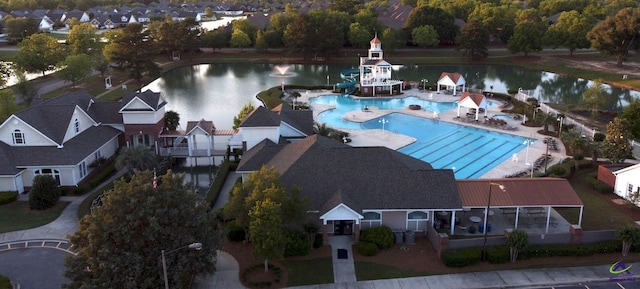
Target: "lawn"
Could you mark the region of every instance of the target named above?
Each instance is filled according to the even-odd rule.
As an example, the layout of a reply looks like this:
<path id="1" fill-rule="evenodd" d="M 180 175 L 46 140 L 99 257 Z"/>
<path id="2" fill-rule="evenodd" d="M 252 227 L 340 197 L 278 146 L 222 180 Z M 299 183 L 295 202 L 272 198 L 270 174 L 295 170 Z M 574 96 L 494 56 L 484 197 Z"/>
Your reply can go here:
<path id="1" fill-rule="evenodd" d="M 425 276 L 425 272 L 419 272 L 408 270 L 400 269 L 393 266 L 379 264 L 375 263 L 367 262 L 355 262 L 355 270 L 358 281 L 373 280 L 381 279 L 404 278 L 410 277 Z"/>
<path id="2" fill-rule="evenodd" d="M 291 287 L 316 284 L 325 284 L 334 282 L 333 275 L 332 257 L 326 257 L 324 258 L 320 258 L 305 260 L 286 260 L 282 262 L 288 272 L 288 281 L 287 286 Z"/>
<path id="3" fill-rule="evenodd" d="M 14 231 L 28 229 L 38 227 L 49 223 L 56 219 L 66 207 L 70 203 L 60 201 L 52 208 L 43 211 L 31 210 L 29 207 L 28 202 L 22 201 L 14 201 L 14 202 L 0 206 L 0 227 L 0 233 L 4 233 Z"/>

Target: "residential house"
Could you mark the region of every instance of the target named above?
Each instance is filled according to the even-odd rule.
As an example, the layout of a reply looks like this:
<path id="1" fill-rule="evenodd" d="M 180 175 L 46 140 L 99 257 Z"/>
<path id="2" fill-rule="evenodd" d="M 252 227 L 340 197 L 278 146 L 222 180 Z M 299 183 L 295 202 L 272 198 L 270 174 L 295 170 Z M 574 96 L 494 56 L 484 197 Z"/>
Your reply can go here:
<path id="1" fill-rule="evenodd" d="M 640 205 L 640 164 L 636 164 L 613 172 L 615 176 L 615 180 L 614 193 L 623 198 L 629 201 L 634 202 L 636 206 Z"/>
<path id="2" fill-rule="evenodd" d="M 122 119 L 124 124 L 124 141 L 127 146 L 145 145 L 150 147 L 157 146 L 158 137 L 164 129 L 164 119 L 166 106 L 167 102 L 161 94 L 149 90 L 142 92 L 126 92 L 123 97 L 122 101 L 122 105 L 118 112 L 122 115 Z"/>
<path id="3" fill-rule="evenodd" d="M 219 165 L 223 162 L 227 154 L 227 149 L 230 139 L 238 130 L 217 130 L 212 121 L 203 119 L 199 121 L 187 121 L 186 131 L 178 130 L 172 131 L 165 128 L 160 135 L 159 152 L 160 156 L 170 156 L 176 158 L 185 158 L 185 166 Z"/>

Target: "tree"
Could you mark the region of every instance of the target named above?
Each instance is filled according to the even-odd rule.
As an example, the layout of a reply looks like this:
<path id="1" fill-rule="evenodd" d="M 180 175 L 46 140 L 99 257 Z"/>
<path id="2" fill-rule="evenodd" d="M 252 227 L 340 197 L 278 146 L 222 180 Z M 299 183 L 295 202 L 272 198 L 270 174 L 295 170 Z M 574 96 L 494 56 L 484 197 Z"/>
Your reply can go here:
<path id="1" fill-rule="evenodd" d="M 257 26 L 252 23 L 247 19 L 243 19 L 239 20 L 236 20 L 232 22 L 232 31 L 233 31 L 232 35 L 237 31 L 241 31 L 249 37 L 250 41 L 249 46 L 255 42 L 255 38 L 256 34 L 259 29 Z"/>
<path id="2" fill-rule="evenodd" d="M 590 106 L 591 112 L 591 116 L 593 120 L 597 119 L 597 115 L 599 107 L 607 100 L 608 94 L 604 87 L 603 88 L 602 83 L 600 80 L 596 80 L 583 94 L 583 99 L 586 104 Z"/>
<path id="3" fill-rule="evenodd" d="M 207 31 L 203 34 L 201 39 L 203 46 L 212 48 L 212 52 L 215 52 L 215 49 L 217 49 L 225 47 L 229 44 L 231 36 L 231 32 L 225 29 L 217 29 L 212 31 Z"/>
<path id="4" fill-rule="evenodd" d="M 27 79 L 25 73 L 15 70 L 14 72 L 16 75 L 17 80 L 16 84 L 12 87 L 17 94 L 25 101 L 30 102 L 37 93 L 37 92 L 34 88 L 32 83 Z"/>
<path id="5" fill-rule="evenodd" d="M 328 8 L 329 11 L 340 12 L 345 12 L 349 14 L 349 15 L 353 15 L 357 13 L 360 9 L 358 8 L 362 6 L 360 1 L 354 0 L 335 0 L 333 1 L 332 1 Z"/>
<path id="6" fill-rule="evenodd" d="M 382 47 L 385 51 L 392 52 L 393 52 L 398 48 L 399 44 L 399 39 L 398 35 L 394 29 L 390 28 L 386 28 L 383 32 L 381 37 Z"/>
<path id="7" fill-rule="evenodd" d="M 165 127 L 169 130 L 176 130 L 180 123 L 180 116 L 178 112 L 171 110 L 165 112 L 164 123 L 165 121 Z"/>
<path id="8" fill-rule="evenodd" d="M 617 65 L 622 67 L 622 64 L 627 58 L 629 50 L 638 50 L 640 47 L 640 40 L 638 36 L 640 32 L 640 22 L 636 21 L 640 18 L 640 8 L 626 8 L 621 10 L 613 16 L 609 16 L 603 21 L 597 24 L 592 30 L 588 32 L 587 37 L 591 42 L 591 46 L 604 54 L 613 56 L 617 58 Z"/>
<path id="9" fill-rule="evenodd" d="M 57 181 L 50 175 L 37 175 L 33 178 L 33 182 L 31 190 L 29 192 L 29 205 L 31 209 L 38 210 L 45 210 L 50 208 L 54 206 L 60 198 L 61 194 Z"/>
<path id="10" fill-rule="evenodd" d="M 115 65 L 115 69 L 122 71 L 128 71 L 130 77 L 140 82 L 144 74 L 149 74 L 152 76 L 159 74 L 160 70 L 158 66 L 152 59 L 156 54 L 156 48 L 149 34 L 149 30 L 144 30 L 142 25 L 138 23 L 126 25 L 122 30 L 111 30 L 106 36 L 109 42 L 103 49 L 103 53 L 107 60 Z"/>
<path id="11" fill-rule="evenodd" d="M 437 32 L 438 36 L 441 41 L 447 41 L 454 40 L 457 32 L 456 27 L 454 23 L 455 19 L 452 15 L 441 9 L 424 5 L 425 6 L 420 6 L 412 10 L 403 28 L 410 36 L 412 30 L 418 27 L 426 25 L 431 25 Z"/>
<path id="12" fill-rule="evenodd" d="M 250 239 L 254 246 L 253 256 L 260 257 L 264 258 L 265 272 L 268 272 L 268 259 L 282 258 L 284 254 L 286 242 L 287 242 L 282 225 L 281 205 L 268 198 L 264 200 L 258 200 L 254 206 L 250 210 L 249 215 L 251 219 L 249 228 L 250 234 Z"/>
<path id="13" fill-rule="evenodd" d="M 618 117 L 625 120 L 629 125 L 629 130 L 635 140 L 640 140 L 640 100 L 636 99 L 632 99 L 628 105 L 622 109 L 622 111 L 618 115 Z"/>
<path id="14" fill-rule="evenodd" d="M 606 135 L 602 145 L 602 156 L 608 159 L 613 163 L 622 163 L 625 159 L 631 155 L 633 149 L 630 144 L 631 136 L 627 128 L 627 124 L 620 118 L 616 117 L 613 121 L 608 123 L 607 126 Z"/>
<path id="15" fill-rule="evenodd" d="M 125 148 L 124 148 L 116 158 L 116 167 L 120 169 L 125 168 L 128 170 L 129 174 L 133 174 L 137 170 L 143 171 L 144 170 L 150 170 L 154 169 L 157 165 L 157 160 L 155 155 L 151 149 L 143 145 L 137 145 Z"/>
<path id="16" fill-rule="evenodd" d="M 537 25 L 530 22 L 525 22 L 517 25 L 514 29 L 514 33 L 508 41 L 508 52 L 514 53 L 523 52 L 525 57 L 531 52 L 538 52 L 543 50 L 542 45 L 543 33 L 538 29 Z"/>
<path id="17" fill-rule="evenodd" d="M 38 32 L 39 26 L 35 19 L 31 17 L 26 18 L 8 18 L 5 25 L 8 36 L 9 43 L 18 43 L 30 36 Z"/>
<path id="18" fill-rule="evenodd" d="M 16 101 L 15 95 L 13 93 L 10 89 L 2 89 L 0 92 L 0 123 L 3 123 L 7 118 L 13 114 L 18 111 L 18 107 Z"/>
<path id="19" fill-rule="evenodd" d="M 64 67 L 57 74 L 59 78 L 72 82 L 72 87 L 75 87 L 75 83 L 80 80 L 90 75 L 92 71 L 92 62 L 90 58 L 87 54 L 81 53 L 83 54 L 70 55 L 62 62 L 61 66 Z"/>
<path id="20" fill-rule="evenodd" d="M 11 66 L 11 64 L 7 62 L 1 61 L 0 62 L 0 88 L 3 88 L 7 83 L 12 73 Z"/>
<path id="21" fill-rule="evenodd" d="M 505 44 L 511 36 L 513 32 L 513 28 L 515 25 L 516 12 L 521 9 L 516 5 L 508 5 L 508 4 L 497 6 L 490 3 L 483 3 L 477 6 L 470 15 L 467 21 L 469 23 L 473 21 L 480 21 L 485 28 L 491 33 L 489 34 L 498 35 L 505 34 L 505 38 L 501 37 L 500 38 Z"/>
<path id="22" fill-rule="evenodd" d="M 241 49 L 249 47 L 251 45 L 251 41 L 248 35 L 244 32 L 240 30 L 237 30 L 232 33 L 231 38 L 229 43 L 231 47 L 236 47 Z"/>
<path id="23" fill-rule="evenodd" d="M 519 229 L 515 229 L 508 235 L 507 239 L 506 244 L 510 249 L 510 258 L 511 262 L 516 262 L 518 255 L 519 251 L 523 250 L 528 244 L 528 234 L 524 231 Z"/>
<path id="24" fill-rule="evenodd" d="M 93 54 L 99 52 L 100 46 L 99 40 L 100 36 L 97 33 L 97 28 L 93 27 L 90 23 L 82 23 L 71 27 L 67 39 L 67 44 L 69 45 L 72 54 Z"/>
<path id="25" fill-rule="evenodd" d="M 100 53 L 97 53 L 90 56 L 93 63 L 93 68 L 97 71 L 99 71 L 102 78 L 106 77 L 105 76 L 105 73 L 109 70 L 110 66 L 109 62 L 104 55 Z"/>
<path id="26" fill-rule="evenodd" d="M 262 30 L 258 30 L 255 41 L 255 47 L 256 51 L 260 52 L 264 52 L 268 50 L 269 46 L 269 45 L 264 35 L 264 33 Z"/>
<path id="27" fill-rule="evenodd" d="M 562 12 L 557 22 L 550 26 L 545 33 L 544 37 L 547 43 L 551 44 L 555 48 L 562 46 L 568 48 L 571 56 L 576 49 L 590 48 L 591 44 L 586 36 L 593 26 L 595 19 L 579 13 L 574 10 L 566 12 Z"/>
<path id="28" fill-rule="evenodd" d="M 233 122 L 233 130 L 237 129 L 246 116 L 250 113 L 255 109 L 252 103 L 246 103 L 241 109 L 237 116 L 234 117 Z"/>
<path id="29" fill-rule="evenodd" d="M 632 245 L 637 244 L 640 240 L 640 229 L 636 226 L 630 224 L 626 224 L 619 228 L 616 232 L 616 238 L 620 241 L 622 241 L 622 255 L 627 256 L 630 250 Z"/>
<path id="30" fill-rule="evenodd" d="M 188 18 L 181 21 L 175 21 L 169 18 L 162 22 L 153 22 L 148 26 L 152 37 L 160 51 L 169 54 L 169 59 L 173 59 L 174 53 L 179 52 L 188 51 L 191 53 L 198 48 L 200 42 L 198 37 L 202 30 L 199 23 L 192 18 Z"/>
<path id="31" fill-rule="evenodd" d="M 489 39 L 489 33 L 487 29 L 478 20 L 474 20 L 466 24 L 461 30 L 461 34 L 458 40 L 459 48 L 464 50 L 463 55 L 470 57 L 474 60 L 477 60 L 485 58 L 489 55 L 486 45 Z"/>
<path id="32" fill-rule="evenodd" d="M 42 72 L 44 77 L 46 71 L 54 69 L 58 64 L 64 60 L 68 53 L 65 46 L 59 43 L 55 38 L 45 34 L 33 34 L 21 42 L 19 44 L 20 49 L 16 55 L 14 61 L 17 67 L 29 72 Z"/>
<path id="33" fill-rule="evenodd" d="M 413 29 L 411 33 L 414 44 L 421 47 L 435 47 L 439 44 L 438 35 L 437 31 L 430 25 L 423 25 L 425 26 L 420 26 Z"/>
<path id="34" fill-rule="evenodd" d="M 359 48 L 366 48 L 373 37 L 373 36 L 366 28 L 361 26 L 358 22 L 351 24 L 349 28 L 349 33 L 348 35 L 349 41 L 354 47 Z"/>
<path id="35" fill-rule="evenodd" d="M 152 184 L 156 178 L 150 170 L 134 174 L 129 182 L 125 178 L 115 181 L 113 190 L 102 196 L 102 204 L 80 220 L 79 228 L 70 238 L 70 242 L 77 251 L 77 256 L 64 259 L 67 270 L 64 275 L 72 282 L 63 286 L 67 288 L 163 288 L 161 252 L 165 250 L 165 261 L 169 285 L 173 288 L 186 288 L 193 275 L 209 271 L 215 263 L 216 251 L 221 248 L 220 233 L 217 229 L 213 217 L 207 213 L 209 207 L 199 196 L 184 185 L 183 175 L 175 175 L 170 171 L 159 177 L 155 189 Z M 198 242 L 203 244 L 201 250 L 187 250 L 186 246 Z M 171 253 L 175 249 L 180 252 Z"/>

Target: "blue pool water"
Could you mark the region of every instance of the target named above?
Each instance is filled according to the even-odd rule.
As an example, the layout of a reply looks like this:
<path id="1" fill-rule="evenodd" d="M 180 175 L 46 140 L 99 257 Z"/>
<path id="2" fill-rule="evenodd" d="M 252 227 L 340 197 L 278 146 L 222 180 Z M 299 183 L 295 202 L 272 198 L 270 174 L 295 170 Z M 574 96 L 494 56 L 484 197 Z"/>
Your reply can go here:
<path id="1" fill-rule="evenodd" d="M 392 113 L 383 117 L 386 121 L 384 125 L 386 130 L 416 138 L 417 141 L 399 149 L 398 151 L 429 163 L 435 168 L 453 169 L 457 179 L 477 179 L 499 164 L 507 160 L 514 154 L 525 148 L 523 137 L 497 132 L 431 119 L 416 117 L 400 113 Z M 434 111 L 439 113 L 456 108 L 454 103 L 441 103 L 426 101 L 411 97 L 406 97 L 402 103 L 400 99 L 356 99 L 346 96 L 338 96 L 332 95 L 310 99 L 311 103 L 330 105 L 336 105 L 335 109 L 323 112 L 318 117 L 320 121 L 332 127 L 350 129 L 382 129 L 381 117 L 362 123 L 356 123 L 343 120 L 342 115 L 350 111 L 363 109 L 365 105 L 370 106 L 375 106 L 381 109 L 396 109 L 403 108 L 411 104 L 419 104 L 428 111 Z"/>

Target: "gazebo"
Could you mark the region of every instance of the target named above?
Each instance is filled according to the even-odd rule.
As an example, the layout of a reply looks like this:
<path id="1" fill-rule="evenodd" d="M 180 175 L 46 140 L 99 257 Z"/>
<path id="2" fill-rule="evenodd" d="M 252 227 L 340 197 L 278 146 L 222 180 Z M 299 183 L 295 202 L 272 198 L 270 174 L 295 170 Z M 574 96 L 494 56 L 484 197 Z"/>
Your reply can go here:
<path id="1" fill-rule="evenodd" d="M 479 120 L 479 114 L 483 109 L 485 117 L 487 116 L 488 101 L 484 95 L 480 93 L 476 93 L 464 92 L 459 99 L 457 103 L 458 107 L 457 116 L 460 117 L 460 111 L 461 107 L 467 107 L 467 113 L 471 109 L 475 109 L 475 120 Z"/>
<path id="2" fill-rule="evenodd" d="M 461 74 L 456 72 L 454 73 L 447 72 L 443 72 L 440 76 L 437 82 L 437 89 L 438 93 L 441 90 L 441 86 L 444 86 L 446 90 L 452 90 L 454 96 L 456 95 L 456 91 L 460 86 L 463 93 L 466 89 L 465 88 L 466 82 L 464 78 Z"/>

